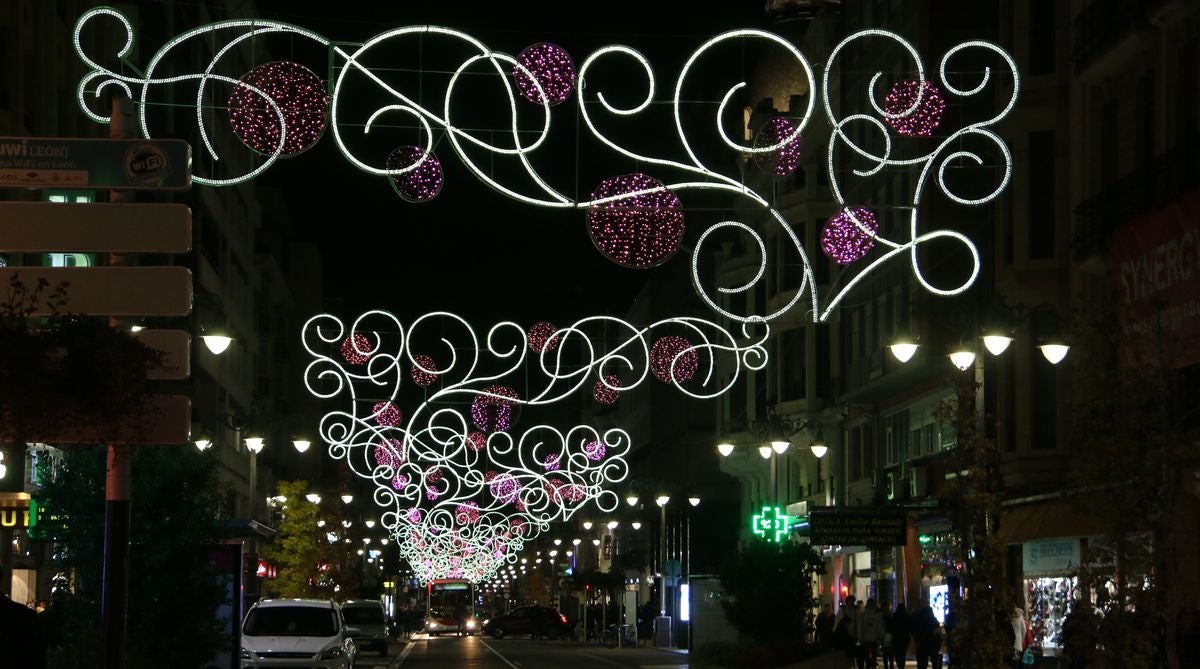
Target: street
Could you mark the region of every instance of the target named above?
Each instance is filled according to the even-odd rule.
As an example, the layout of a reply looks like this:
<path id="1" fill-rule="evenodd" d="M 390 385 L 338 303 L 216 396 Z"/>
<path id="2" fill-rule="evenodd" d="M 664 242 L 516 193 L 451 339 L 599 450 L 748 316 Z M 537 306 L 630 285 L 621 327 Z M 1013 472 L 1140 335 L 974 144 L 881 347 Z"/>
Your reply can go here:
<path id="1" fill-rule="evenodd" d="M 525 638 L 511 638 L 500 640 L 475 636 L 464 638 L 448 636 L 431 638 L 419 633 L 410 644 L 399 644 L 391 646 L 388 659 L 368 653 L 360 655 L 356 667 L 388 667 L 392 669 L 418 669 L 438 667 L 451 667 L 467 669 L 550 669 L 568 666 L 578 669 L 608 669 L 612 667 L 686 669 L 688 657 L 685 653 L 649 648 L 609 648 L 596 644 L 583 644 L 575 642 L 541 640 L 535 641 Z"/>

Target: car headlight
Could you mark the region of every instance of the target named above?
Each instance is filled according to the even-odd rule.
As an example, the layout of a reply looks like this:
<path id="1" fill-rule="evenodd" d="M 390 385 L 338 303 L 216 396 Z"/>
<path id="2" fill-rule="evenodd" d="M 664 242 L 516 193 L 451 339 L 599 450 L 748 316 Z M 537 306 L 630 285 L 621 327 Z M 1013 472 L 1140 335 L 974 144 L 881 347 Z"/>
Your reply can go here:
<path id="1" fill-rule="evenodd" d="M 473 619 L 468 619 L 466 622 L 466 627 L 470 629 L 474 629 L 476 625 L 476 621 Z"/>
<path id="2" fill-rule="evenodd" d="M 245 660 L 251 660 L 255 659 L 254 654 L 246 648 L 242 648 L 240 651 L 240 659 Z"/>
<path id="3" fill-rule="evenodd" d="M 343 656 L 344 652 L 341 646 L 334 646 L 322 652 L 321 659 L 335 659 Z"/>
<path id="4" fill-rule="evenodd" d="M 434 625 L 434 621 L 430 620 L 429 622 L 428 620 L 426 626 L 431 629 Z"/>
<path id="5" fill-rule="evenodd" d="M 482 624 L 485 626 L 490 624 L 490 619 L 485 619 Z"/>

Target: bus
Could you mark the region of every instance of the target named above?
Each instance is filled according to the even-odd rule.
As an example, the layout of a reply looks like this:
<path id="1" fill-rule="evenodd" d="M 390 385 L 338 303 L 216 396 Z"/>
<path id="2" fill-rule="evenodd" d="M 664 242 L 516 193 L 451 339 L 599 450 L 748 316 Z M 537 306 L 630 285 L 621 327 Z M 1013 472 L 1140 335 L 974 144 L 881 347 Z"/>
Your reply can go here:
<path id="1" fill-rule="evenodd" d="M 479 628 L 475 613 L 475 586 L 468 579 L 434 579 L 427 584 L 427 592 L 425 630 L 428 634 L 433 635 L 450 632 L 469 635 L 478 633 Z"/>

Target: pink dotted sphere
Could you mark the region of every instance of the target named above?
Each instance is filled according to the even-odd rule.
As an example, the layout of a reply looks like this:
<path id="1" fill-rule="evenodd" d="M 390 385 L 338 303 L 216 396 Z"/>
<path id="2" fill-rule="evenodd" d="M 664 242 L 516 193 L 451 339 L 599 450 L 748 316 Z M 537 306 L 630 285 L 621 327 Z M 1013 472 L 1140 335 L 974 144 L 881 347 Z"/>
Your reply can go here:
<path id="1" fill-rule="evenodd" d="M 606 447 L 602 440 L 594 440 L 584 444 L 584 453 L 587 458 L 592 461 L 598 461 L 603 459 L 606 453 Z"/>
<path id="2" fill-rule="evenodd" d="M 554 44 L 542 42 L 527 47 L 519 53 L 516 60 L 528 71 L 529 75 L 519 67 L 513 67 L 513 75 L 523 98 L 537 104 L 557 105 L 568 99 L 572 93 L 576 77 L 574 64 L 569 54 L 562 48 Z"/>
<path id="3" fill-rule="evenodd" d="M 374 350 L 374 346 L 364 334 L 355 333 L 343 340 L 340 347 L 341 354 L 343 358 L 348 364 L 355 365 L 360 365 L 367 362 Z"/>
<path id="4" fill-rule="evenodd" d="M 469 434 L 466 441 L 467 447 L 476 452 L 483 450 L 487 444 L 487 436 L 481 432 L 475 431 Z"/>
<path id="5" fill-rule="evenodd" d="M 531 326 L 527 333 L 527 337 L 529 348 L 536 353 L 548 352 L 556 349 L 558 344 L 558 337 L 554 336 L 557 328 L 553 323 L 542 321 Z"/>
<path id="6" fill-rule="evenodd" d="M 698 355 L 688 340 L 679 336 L 670 335 L 662 337 L 653 344 L 650 353 L 650 365 L 652 373 L 660 380 L 666 383 L 682 383 L 691 379 L 697 370 L 698 364 Z"/>
<path id="7" fill-rule="evenodd" d="M 483 391 L 473 402 L 471 406 L 472 422 L 481 430 L 488 433 L 500 431 L 505 432 L 511 428 L 514 417 L 514 400 L 519 399 L 519 395 L 512 389 L 505 386 L 491 386 Z"/>
<path id="8" fill-rule="evenodd" d="M 843 210 L 829 219 L 822 230 L 821 243 L 824 253 L 832 260 L 841 265 L 847 265 L 864 257 L 874 247 L 874 234 L 878 229 L 878 223 L 874 214 L 865 208 L 856 207 Z M 855 223 L 854 219 L 871 231 L 870 234 Z"/>
<path id="9" fill-rule="evenodd" d="M 408 202 L 417 203 L 429 201 L 439 194 L 444 182 L 443 170 L 439 160 L 433 153 L 426 154 L 424 150 L 415 146 L 401 146 L 392 151 L 387 158 L 386 165 L 387 170 L 397 170 L 410 167 L 425 157 L 416 168 L 405 173 L 390 175 L 390 180 L 394 189 L 401 198 Z"/>
<path id="10" fill-rule="evenodd" d="M 376 403 L 373 407 L 372 412 L 372 416 L 380 426 L 396 427 L 402 421 L 402 413 L 394 404 L 385 401 Z"/>
<path id="11" fill-rule="evenodd" d="M 642 173 L 606 178 L 590 196 L 590 200 L 613 199 L 591 205 L 587 212 L 587 224 L 593 243 L 606 258 L 620 266 L 637 269 L 649 268 L 663 263 L 678 250 L 685 231 L 684 219 L 679 198 L 660 181 Z"/>
<path id="12" fill-rule="evenodd" d="M 787 176 L 793 174 L 799 165 L 802 156 L 800 135 L 773 151 L 753 154 L 757 166 L 765 173 L 777 176 Z M 765 123 L 756 135 L 753 145 L 754 149 L 761 149 L 778 144 L 795 133 L 797 126 L 786 117 L 773 117 Z"/>
<path id="13" fill-rule="evenodd" d="M 884 121 L 901 135 L 912 137 L 929 137 L 940 123 L 945 107 L 945 102 L 938 88 L 928 80 L 921 84 L 916 80 L 906 80 L 895 83 L 885 98 L 884 108 L 887 113 L 898 117 L 887 116 Z M 919 91 L 922 100 L 914 108 Z"/>
<path id="14" fill-rule="evenodd" d="M 548 454 L 545 458 L 542 464 L 547 471 L 555 471 L 559 469 L 560 463 L 560 456 L 557 454 Z"/>
<path id="15" fill-rule="evenodd" d="M 325 86 L 312 71 L 295 62 L 281 61 L 261 65 L 242 76 L 228 99 L 230 122 L 234 133 L 246 146 L 259 153 L 273 155 L 280 146 L 280 136 L 284 136 L 280 157 L 286 157 L 298 154 L 313 145 L 322 135 L 327 123 L 328 103 Z M 274 106 L 262 96 L 266 95 L 282 111 L 283 125 Z"/>
<path id="16" fill-rule="evenodd" d="M 427 355 L 418 355 L 414 357 L 414 363 L 410 370 L 410 376 L 417 385 L 423 387 L 427 387 L 433 384 L 437 378 L 437 367 L 433 359 Z"/>
<path id="17" fill-rule="evenodd" d="M 619 393 L 617 389 L 621 387 L 620 379 L 615 375 L 606 375 L 603 380 L 597 380 L 594 385 L 593 390 L 593 397 L 598 404 L 607 405 L 615 404 L 618 399 Z"/>

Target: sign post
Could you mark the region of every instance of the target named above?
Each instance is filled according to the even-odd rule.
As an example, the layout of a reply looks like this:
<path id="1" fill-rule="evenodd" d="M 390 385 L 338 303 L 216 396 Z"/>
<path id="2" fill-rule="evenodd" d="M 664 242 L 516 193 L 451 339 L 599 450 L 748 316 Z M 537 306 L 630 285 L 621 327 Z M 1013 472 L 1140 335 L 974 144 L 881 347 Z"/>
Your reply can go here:
<path id="1" fill-rule="evenodd" d="M 811 544 L 818 545 L 865 546 L 902 546 L 906 544 L 907 514 L 904 510 L 890 509 L 846 508 L 833 507 L 812 510 L 809 516 Z"/>

